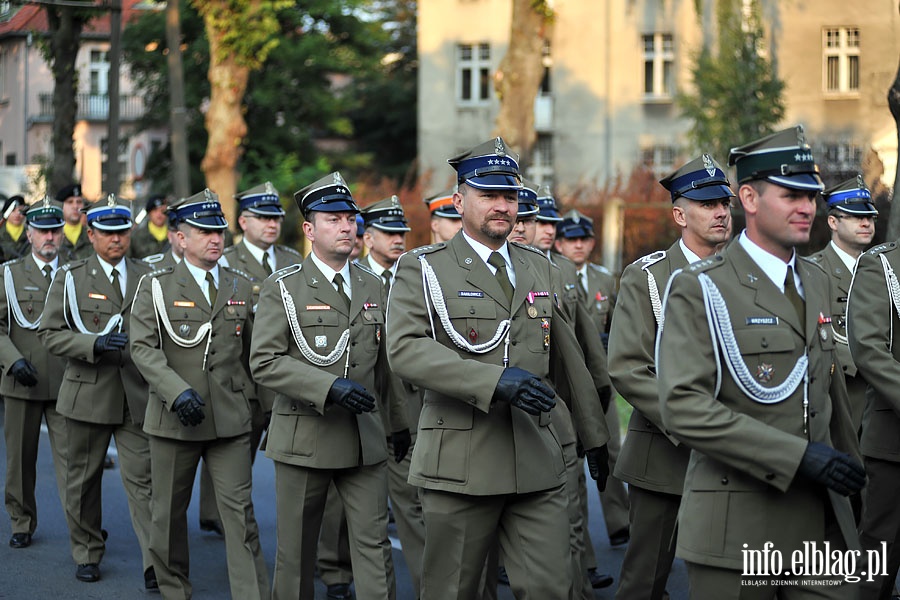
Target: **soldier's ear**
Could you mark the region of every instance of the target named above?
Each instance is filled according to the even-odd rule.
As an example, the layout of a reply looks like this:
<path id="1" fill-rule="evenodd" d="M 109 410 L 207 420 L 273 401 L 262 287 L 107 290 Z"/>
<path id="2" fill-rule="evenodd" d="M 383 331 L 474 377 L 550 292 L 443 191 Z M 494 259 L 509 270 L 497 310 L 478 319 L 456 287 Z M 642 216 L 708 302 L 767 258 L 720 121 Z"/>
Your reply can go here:
<path id="1" fill-rule="evenodd" d="M 755 188 L 748 184 L 742 184 L 738 190 L 738 196 L 746 214 L 756 214 L 759 208 L 758 203 L 759 199 L 759 195 Z"/>
<path id="2" fill-rule="evenodd" d="M 687 226 L 686 219 L 685 211 L 684 207 L 676 204 L 672 208 L 673 219 L 678 226 L 683 228 Z"/>

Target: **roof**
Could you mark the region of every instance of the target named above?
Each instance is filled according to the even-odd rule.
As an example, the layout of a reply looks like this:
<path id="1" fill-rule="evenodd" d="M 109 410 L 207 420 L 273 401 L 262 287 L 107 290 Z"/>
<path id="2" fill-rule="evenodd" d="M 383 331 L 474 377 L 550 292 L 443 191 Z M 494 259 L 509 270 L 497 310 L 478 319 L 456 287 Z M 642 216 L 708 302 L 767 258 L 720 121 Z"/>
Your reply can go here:
<path id="1" fill-rule="evenodd" d="M 27 4 L 19 7 L 13 6 L 10 10 L 11 15 L 7 20 L 0 22 L 0 38 L 19 36 L 23 36 L 29 33 L 46 33 L 50 30 L 46 12 L 40 5 Z M 144 11 L 161 9 L 161 5 L 152 1 L 144 0 L 122 0 L 122 21 L 124 25 L 138 14 Z M 100 12 L 98 17 L 91 20 L 84 27 L 82 35 L 92 37 L 108 37 L 110 32 L 110 13 L 106 12 Z M 93 4 L 98 7 L 108 6 L 108 0 L 105 2 L 101 0 Z"/>

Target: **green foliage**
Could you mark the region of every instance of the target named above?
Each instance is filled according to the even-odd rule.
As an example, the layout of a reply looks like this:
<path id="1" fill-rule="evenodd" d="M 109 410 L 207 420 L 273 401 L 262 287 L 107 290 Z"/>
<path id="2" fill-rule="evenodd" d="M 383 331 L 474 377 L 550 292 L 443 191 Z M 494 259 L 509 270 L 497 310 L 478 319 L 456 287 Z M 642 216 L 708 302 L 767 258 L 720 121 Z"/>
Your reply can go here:
<path id="1" fill-rule="evenodd" d="M 234 59 L 237 64 L 256 70 L 264 64 L 269 54 L 278 44 L 279 24 L 277 17 L 278 11 L 291 7 L 294 3 L 288 0 L 190 0 L 193 6 L 206 21 L 211 29 L 220 33 L 220 60 Z"/>
<path id="2" fill-rule="evenodd" d="M 747 141 L 767 135 L 783 119 L 785 110 L 782 98 L 784 83 L 777 78 L 769 61 L 758 51 L 763 43 L 763 33 L 755 0 L 749 15 L 741 15 L 741 2 L 734 0 L 723 0 L 717 4 L 718 44 L 716 49 L 703 48 L 696 57 L 692 73 L 695 89 L 693 94 L 681 94 L 677 100 L 684 117 L 692 119 L 691 139 L 697 150 L 712 153 L 717 160 L 725 162 L 730 148 Z"/>

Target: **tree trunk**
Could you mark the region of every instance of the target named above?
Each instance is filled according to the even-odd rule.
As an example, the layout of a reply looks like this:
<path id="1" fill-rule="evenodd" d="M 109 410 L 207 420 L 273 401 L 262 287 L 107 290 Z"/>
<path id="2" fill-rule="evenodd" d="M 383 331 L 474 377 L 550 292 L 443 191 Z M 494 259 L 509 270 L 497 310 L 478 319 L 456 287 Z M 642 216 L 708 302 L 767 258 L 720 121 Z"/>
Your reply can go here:
<path id="1" fill-rule="evenodd" d="M 232 229 L 236 227 L 236 214 L 234 198 L 238 177 L 236 167 L 242 152 L 242 142 L 247 133 L 247 126 L 243 116 L 242 102 L 251 68 L 239 64 L 232 55 L 223 56 L 221 49 L 223 32 L 216 29 L 211 19 L 205 18 L 207 35 L 210 45 L 210 64 L 208 75 L 211 86 L 210 102 L 205 117 L 205 124 L 208 134 L 208 145 L 201 166 L 206 178 L 207 187 L 218 194 L 224 212 Z"/>
<path id="2" fill-rule="evenodd" d="M 184 95 L 184 82 L 181 46 L 180 10 L 179 0 L 168 0 L 166 10 L 166 36 L 168 51 L 167 57 L 170 110 L 170 147 L 173 170 L 173 185 L 176 199 L 191 196 L 189 165 L 189 156 L 186 135 L 186 113 Z"/>
<path id="3" fill-rule="evenodd" d="M 542 80 L 544 69 L 542 62 L 544 42 L 551 38 L 552 16 L 546 2 L 536 2 L 532 0 L 513 0 L 512 17 L 509 46 L 495 76 L 494 86 L 500 101 L 500 108 L 493 136 L 501 135 L 509 146 L 520 154 L 520 161 L 523 165 L 528 163 L 536 137 L 534 126 L 534 104 Z"/>
<path id="4" fill-rule="evenodd" d="M 73 7 L 53 6 L 47 5 L 46 9 L 50 33 L 49 40 L 51 67 L 54 78 L 53 105 L 54 111 L 51 141 L 53 155 L 49 174 L 47 193 L 52 196 L 56 191 L 72 182 L 75 164 L 75 158 L 73 140 L 77 111 L 77 74 L 75 66 L 84 20 Z"/>
<path id="5" fill-rule="evenodd" d="M 900 164 L 895 170 L 895 176 L 893 188 L 890 214 L 886 238 L 890 241 L 897 240 L 900 236 Z M 892 85 L 887 94 L 888 104 L 891 113 L 895 121 L 898 137 L 898 148 L 900 148 L 900 66 L 898 66 L 898 70 Z"/>

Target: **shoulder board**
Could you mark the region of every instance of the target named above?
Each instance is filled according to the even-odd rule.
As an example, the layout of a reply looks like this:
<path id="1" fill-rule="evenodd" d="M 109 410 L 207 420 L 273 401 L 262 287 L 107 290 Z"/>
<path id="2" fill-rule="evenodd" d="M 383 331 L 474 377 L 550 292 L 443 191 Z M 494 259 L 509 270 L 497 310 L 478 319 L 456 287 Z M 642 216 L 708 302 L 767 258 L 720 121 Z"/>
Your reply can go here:
<path id="1" fill-rule="evenodd" d="M 233 254 L 237 249 L 237 245 L 233 245 L 225 248 L 222 253 L 223 257 L 224 255 Z"/>
<path id="2" fill-rule="evenodd" d="M 591 263 L 589 263 L 589 267 L 601 273 L 612 276 L 612 274 L 610 270 L 604 266 Z"/>
<path id="3" fill-rule="evenodd" d="M 220 268 L 224 269 L 226 272 L 230 272 L 240 276 L 248 280 L 252 280 L 252 277 L 246 273 L 238 269 L 228 266 L 224 266 L 220 265 Z"/>
<path id="4" fill-rule="evenodd" d="M 654 264 L 655 264 L 666 258 L 667 254 L 666 250 L 660 250 L 644 256 L 636 260 L 633 264 L 640 264 L 642 269 L 646 269 Z"/>
<path id="5" fill-rule="evenodd" d="M 447 244 L 443 242 L 439 242 L 439 243 L 423 246 L 410 250 L 409 252 L 414 255 L 425 254 L 431 253 L 445 248 Z"/>
<path id="6" fill-rule="evenodd" d="M 816 267 L 820 272 L 827 273 L 824 265 L 819 262 L 822 259 L 817 259 L 814 257 L 799 257 L 803 262 L 810 265 Z"/>
<path id="7" fill-rule="evenodd" d="M 299 273 L 302 269 L 302 263 L 295 263 L 295 264 L 279 269 L 273 272 L 269 277 L 274 279 L 276 281 L 294 273 Z"/>
<path id="8" fill-rule="evenodd" d="M 156 254 L 152 254 L 141 259 L 145 264 L 152 265 L 165 259 L 166 253 L 158 253 Z"/>
<path id="9" fill-rule="evenodd" d="M 896 242 L 888 242 L 876 246 L 868 250 L 866 254 L 872 255 L 876 255 L 895 249 L 897 246 Z"/>
<path id="10" fill-rule="evenodd" d="M 77 259 L 79 260 L 72 261 L 61 266 L 60 268 L 67 271 L 75 269 L 83 266 L 87 263 L 88 259 Z"/>
<path id="11" fill-rule="evenodd" d="M 724 263 L 724 258 L 719 255 L 714 255 L 693 263 L 686 267 L 684 270 L 693 273 L 698 273 L 706 271 L 716 267 Z"/>
<path id="12" fill-rule="evenodd" d="M 800 257 L 810 262 L 819 263 L 824 260 L 824 250 L 806 257 Z"/>
<path id="13" fill-rule="evenodd" d="M 526 245 L 518 242 L 510 242 L 515 246 L 522 249 L 527 250 L 536 254 L 537 254 L 545 259 L 549 258 L 545 254 L 535 247 L 530 245 Z"/>
<path id="14" fill-rule="evenodd" d="M 11 259 L 0 264 L 0 267 L 10 266 L 17 263 L 22 262 L 26 256 L 22 256 L 24 257 L 19 257 Z"/>
<path id="15" fill-rule="evenodd" d="M 276 246 L 277 249 L 297 256 L 302 258 L 302 254 L 294 248 L 289 246 L 281 245 Z"/>
<path id="16" fill-rule="evenodd" d="M 166 266 L 146 274 L 147 277 L 155 277 L 173 272 L 175 267 L 173 266 Z"/>
<path id="17" fill-rule="evenodd" d="M 372 269 L 367 266 L 359 262 L 354 262 L 350 264 L 354 267 L 356 267 L 372 276 L 381 281 L 381 277 L 379 277 Z"/>

